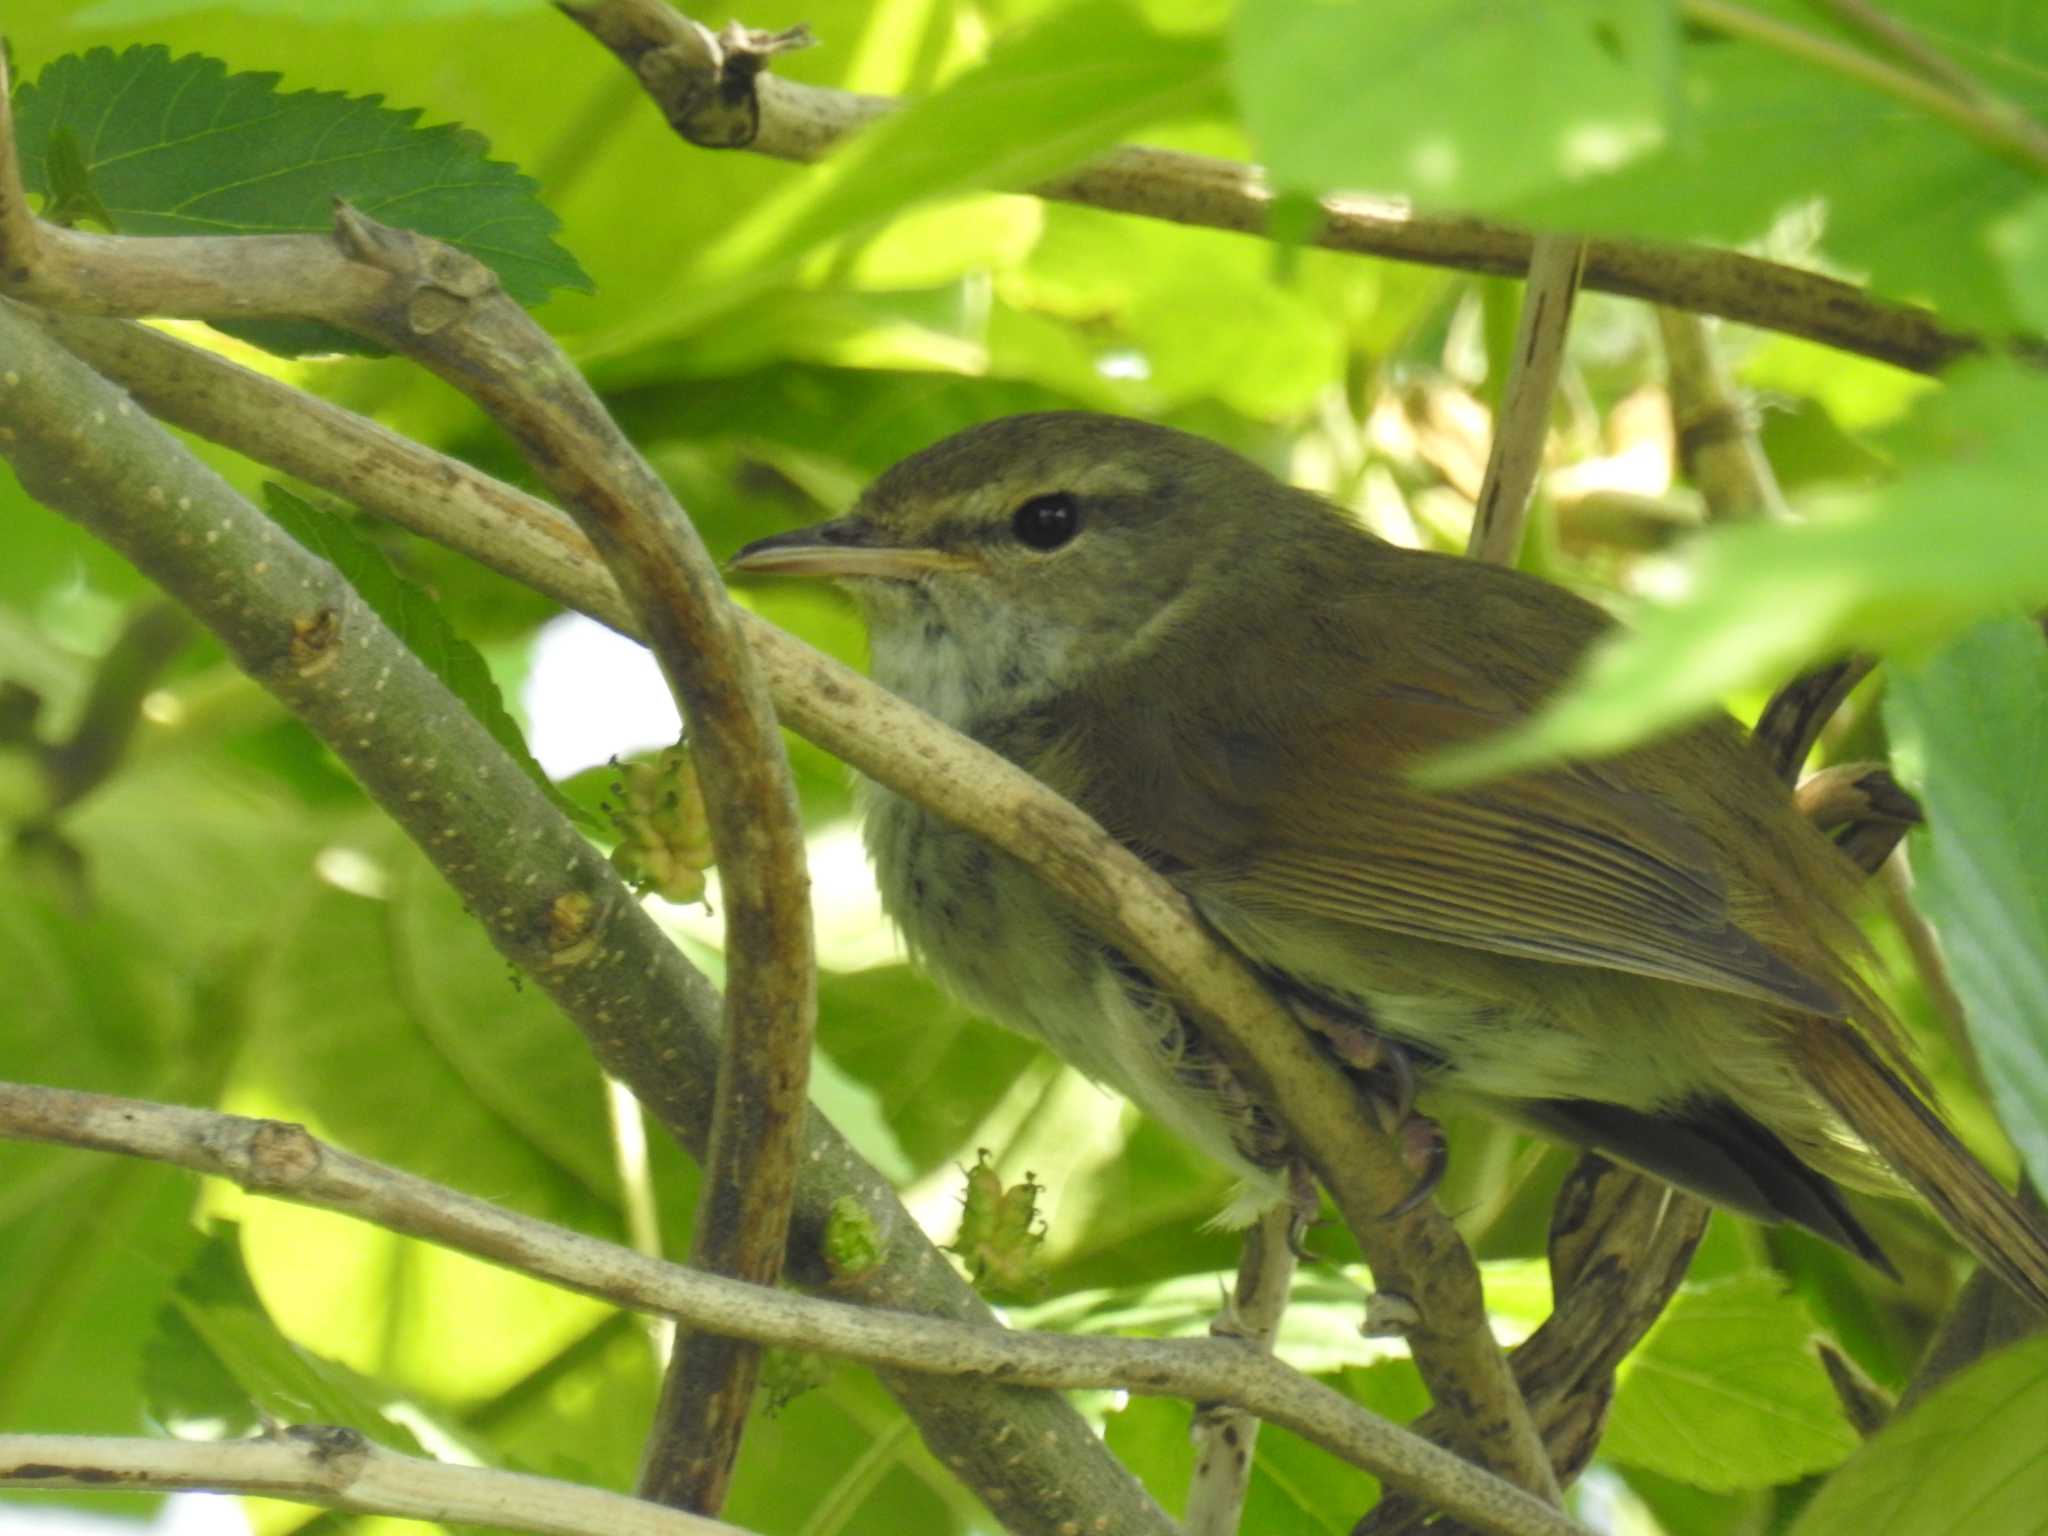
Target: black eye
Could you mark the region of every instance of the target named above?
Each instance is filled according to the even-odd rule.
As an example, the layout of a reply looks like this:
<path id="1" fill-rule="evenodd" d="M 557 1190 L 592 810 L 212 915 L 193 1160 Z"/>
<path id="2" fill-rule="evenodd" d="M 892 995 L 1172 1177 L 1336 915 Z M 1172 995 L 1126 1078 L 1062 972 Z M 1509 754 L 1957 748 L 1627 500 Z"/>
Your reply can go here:
<path id="1" fill-rule="evenodd" d="M 1012 528 L 1018 540 L 1029 548 L 1040 551 L 1050 551 L 1068 542 L 1080 529 L 1080 511 L 1077 497 L 1065 491 L 1037 495 L 1021 503 L 1013 517 Z"/>

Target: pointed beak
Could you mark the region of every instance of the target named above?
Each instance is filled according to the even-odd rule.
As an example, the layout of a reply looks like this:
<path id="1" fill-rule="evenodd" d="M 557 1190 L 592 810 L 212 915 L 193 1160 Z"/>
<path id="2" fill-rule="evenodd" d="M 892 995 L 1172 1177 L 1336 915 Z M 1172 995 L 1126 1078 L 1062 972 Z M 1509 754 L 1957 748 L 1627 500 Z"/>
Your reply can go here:
<path id="1" fill-rule="evenodd" d="M 740 550 L 727 564 L 728 572 L 751 575 L 781 575 L 814 578 L 872 577 L 905 581 L 933 571 L 961 571 L 981 569 L 981 563 L 971 556 L 933 548 L 907 547 L 879 542 L 872 527 L 856 517 L 846 517 L 754 541 Z"/>

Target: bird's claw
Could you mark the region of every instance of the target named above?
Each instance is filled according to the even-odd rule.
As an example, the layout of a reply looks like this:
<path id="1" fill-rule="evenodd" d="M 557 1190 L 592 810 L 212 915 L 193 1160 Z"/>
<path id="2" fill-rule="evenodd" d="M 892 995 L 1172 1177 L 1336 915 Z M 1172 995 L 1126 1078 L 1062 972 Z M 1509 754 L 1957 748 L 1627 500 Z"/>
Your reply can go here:
<path id="1" fill-rule="evenodd" d="M 1321 1194 L 1312 1172 L 1306 1164 L 1297 1160 L 1290 1164 L 1288 1174 L 1291 1217 L 1287 1231 L 1287 1244 L 1296 1261 L 1301 1263 L 1320 1262 L 1320 1257 L 1306 1246 L 1306 1234 L 1321 1217 Z"/>
<path id="2" fill-rule="evenodd" d="M 1431 1197 L 1440 1183 L 1448 1166 L 1448 1143 L 1438 1123 L 1423 1115 L 1411 1113 L 1402 1121 L 1397 1132 L 1403 1159 L 1417 1174 L 1416 1181 L 1407 1194 L 1383 1215 L 1382 1220 L 1395 1220 L 1415 1210 Z"/>

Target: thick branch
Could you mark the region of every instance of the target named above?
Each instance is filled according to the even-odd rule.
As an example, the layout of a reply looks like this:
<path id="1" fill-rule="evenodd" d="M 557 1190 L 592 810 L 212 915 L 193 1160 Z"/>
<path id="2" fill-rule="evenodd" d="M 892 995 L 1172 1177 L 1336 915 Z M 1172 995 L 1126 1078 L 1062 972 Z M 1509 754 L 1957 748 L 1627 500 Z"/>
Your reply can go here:
<path id="1" fill-rule="evenodd" d="M 1413 1300 L 1422 1317 L 1409 1340 L 1434 1397 L 1469 1408 L 1463 1448 L 1496 1468 L 1516 1467 L 1539 1486 L 1548 1469 L 1489 1329 L 1476 1268 L 1447 1220 L 1429 1203 L 1392 1222 L 1380 1218 L 1406 1196 L 1413 1176 L 1343 1081 L 1234 955 L 1218 946 L 1178 893 L 1086 817 L 1016 767 L 766 623 L 741 613 L 741 625 L 786 724 L 871 777 L 937 811 L 1026 863 L 1153 974 L 1167 979 L 1219 1049 L 1238 1049 L 1231 1063 L 1264 1102 L 1279 1105 L 1365 1251 L 1378 1286 Z M 527 550 L 575 535 L 560 530 L 561 515 L 431 451 L 172 341 L 103 322 L 53 317 L 52 327 L 173 420 L 265 460 L 275 431 L 294 472 L 360 505 L 497 566 L 497 529 L 517 529 Z M 617 624 L 628 619 L 588 562 L 578 560 L 544 588 Z"/>
<path id="2" fill-rule="evenodd" d="M 324 317 L 410 356 L 468 394 L 507 430 L 589 537 L 635 611 L 687 720 L 721 874 L 725 911 L 724 1040 L 692 1253 L 703 1267 L 766 1283 L 779 1275 L 787 1238 L 815 1018 L 815 969 L 801 821 L 773 709 L 736 629 L 733 610 L 701 541 L 664 484 L 627 441 L 568 359 L 480 263 L 413 233 L 374 224 L 344 207 L 337 212 L 336 243 L 355 260 L 388 276 L 384 292 Z M 758 1373 L 758 1355 L 725 1342 L 678 1340 L 642 1486 L 664 1502 L 713 1512 L 722 1504 Z"/>
<path id="3" fill-rule="evenodd" d="M 1595 237 L 1586 242 L 1584 286 L 1795 335 L 1917 371 L 1934 372 L 1984 344 L 1979 337 L 1947 328 L 1923 308 L 1887 302 L 1828 276 L 1728 251 L 1687 244 Z M 887 99 L 798 84 L 763 72 L 734 78 L 718 39 L 696 22 L 649 0 L 561 6 L 633 65 L 635 51 L 663 50 L 664 68 L 651 85 L 664 112 L 687 138 L 696 115 L 690 104 L 747 90 L 754 102 L 755 133 L 744 147 L 774 158 L 810 162 L 896 105 Z M 1032 190 L 1044 197 L 1181 223 L 1264 235 L 1273 196 L 1260 168 L 1204 156 L 1129 146 Z M 1322 199 L 1323 220 L 1309 242 L 1333 250 L 1518 278 L 1529 269 L 1535 237 L 1529 230 L 1472 217 L 1421 212 L 1395 200 L 1337 193 Z M 736 147 L 727 133 L 692 138 L 707 148 Z M 720 124 L 748 115 L 728 107 Z"/>
<path id="4" fill-rule="evenodd" d="M 30 493 L 118 548 L 214 629 L 242 667 L 310 725 L 435 864 L 504 955 L 542 987 L 586 1035 L 601 1065 L 625 1083 L 685 1148 L 702 1158 L 718 1061 L 718 995 L 643 912 L 611 868 L 465 710 L 375 618 L 333 567 L 305 552 L 105 382 L 52 342 L 19 308 L 0 300 L 0 413 L 10 428 L 1 444 Z M 1165 1533 L 1170 1523 L 1071 1408 L 1054 1397 L 979 1384 L 888 1377 L 935 1452 L 976 1490 L 1001 1503 L 1017 1529 L 1056 1533 L 1063 1521 L 1109 1514 L 1124 1529 Z M 791 1257 L 814 1283 L 823 1279 L 823 1233 L 836 1199 L 855 1198 L 877 1231 L 883 1258 L 860 1275 L 838 1277 L 841 1293 L 903 1310 L 987 1319 L 987 1310 L 917 1228 L 884 1181 L 814 1113 L 807 1120 Z M 991 1438 L 1005 1424 L 1019 1431 L 1019 1444 L 1001 1448 Z"/>
<path id="5" fill-rule="evenodd" d="M 489 268 L 450 247 L 337 208 L 334 236 L 161 240 L 96 236 L 25 221 L 4 77 L 0 84 L 0 268 L 8 292 L 62 309 L 108 313 L 318 317 L 417 360 L 469 395 L 506 430 L 583 527 L 634 609 L 688 723 L 725 897 L 725 1035 L 692 1247 L 700 1263 L 751 1279 L 775 1280 L 786 1248 L 815 1018 L 815 971 L 802 826 L 775 715 L 734 626 L 731 605 L 694 528 L 553 341 L 503 291 Z M 759 1364 L 751 1351 L 679 1341 L 671 1371 L 689 1373 L 693 1390 L 668 1392 L 650 1467 L 660 1493 L 672 1502 L 716 1510 L 731 1472 Z"/>
<path id="6" fill-rule="evenodd" d="M 738 1526 L 666 1509 L 612 1492 L 525 1474 L 445 1463 L 408 1456 L 370 1442 L 353 1430 L 331 1426 L 294 1426 L 258 1439 L 224 1442 L 44 1435 L 0 1435 L 0 1486 L 31 1490 L 79 1489 L 99 1492 L 203 1490 L 282 1498 L 329 1508 L 539 1533 L 543 1536 L 747 1536 Z"/>
<path id="7" fill-rule="evenodd" d="M 1136 1393 L 1236 1403 L 1480 1528 L 1515 1536 L 1585 1536 L 1581 1527 L 1547 1505 L 1365 1409 L 1244 1342 L 1228 1339 L 1160 1341 L 1023 1333 L 848 1305 L 710 1275 L 558 1227 L 329 1146 L 287 1123 L 29 1085 L 0 1084 L 0 1135 L 152 1158 L 230 1180 L 254 1193 L 337 1211 L 632 1309 L 671 1316 L 689 1325 L 762 1343 L 824 1352 L 905 1371 L 964 1373 L 1047 1387 L 1119 1387 Z"/>

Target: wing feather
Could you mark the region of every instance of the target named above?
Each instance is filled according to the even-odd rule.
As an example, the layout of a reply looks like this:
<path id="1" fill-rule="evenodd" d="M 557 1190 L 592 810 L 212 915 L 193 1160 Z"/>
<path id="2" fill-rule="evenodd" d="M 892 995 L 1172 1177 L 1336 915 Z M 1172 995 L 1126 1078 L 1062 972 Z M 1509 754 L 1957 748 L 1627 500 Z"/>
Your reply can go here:
<path id="1" fill-rule="evenodd" d="M 1753 780 L 1758 797 L 1785 797 L 1730 721 L 1697 728 L 1690 737 L 1600 763 L 1517 777 L 1450 795 L 1428 792 L 1407 781 L 1413 763 L 1439 749 L 1515 723 L 1561 683 L 1577 652 L 1490 651 L 1494 669 L 1482 676 L 1463 666 L 1425 587 L 1346 588 L 1331 606 L 1230 621 L 1265 627 L 1264 636 L 1203 634 L 1199 716 L 1153 694 L 1158 667 L 1177 664 L 1171 651 L 1098 693 L 1094 710 L 1064 710 L 1067 727 L 1083 732 L 1038 769 L 1167 869 L 1181 871 L 1194 896 L 1274 918 L 1295 914 L 1513 956 L 1636 973 L 1838 1016 L 1851 1010 L 1838 960 L 1819 949 L 1796 964 L 1737 920 L 1771 904 L 1754 870 L 1735 866 L 1678 804 L 1686 772 Z M 1521 578 L 1501 572 L 1493 622 L 1557 622 L 1554 590 L 1518 611 Z M 1310 664 L 1277 674 L 1261 660 L 1278 653 L 1307 656 Z M 1579 621 L 1588 640 L 1605 622 L 1590 610 Z M 1682 802 L 1696 815 L 1703 796 Z"/>

